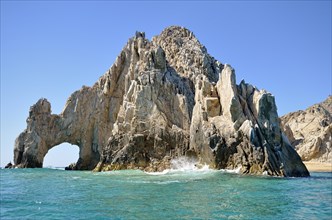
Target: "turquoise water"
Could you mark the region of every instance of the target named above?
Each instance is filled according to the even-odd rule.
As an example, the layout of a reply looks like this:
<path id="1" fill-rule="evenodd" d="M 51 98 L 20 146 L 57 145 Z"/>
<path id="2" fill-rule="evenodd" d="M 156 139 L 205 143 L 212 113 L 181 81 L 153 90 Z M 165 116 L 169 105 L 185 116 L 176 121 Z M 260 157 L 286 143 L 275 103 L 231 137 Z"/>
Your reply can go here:
<path id="1" fill-rule="evenodd" d="M 158 175 L 152 175 L 136 170 L 97 173 L 84 171 L 69 171 L 43 168 L 45 169 L 21 169 L 1 170 L 1 219 L 321 219 L 332 219 L 332 173 L 312 173 L 310 178 L 280 178 L 248 176 L 208 170 L 194 171 L 172 171 Z"/>

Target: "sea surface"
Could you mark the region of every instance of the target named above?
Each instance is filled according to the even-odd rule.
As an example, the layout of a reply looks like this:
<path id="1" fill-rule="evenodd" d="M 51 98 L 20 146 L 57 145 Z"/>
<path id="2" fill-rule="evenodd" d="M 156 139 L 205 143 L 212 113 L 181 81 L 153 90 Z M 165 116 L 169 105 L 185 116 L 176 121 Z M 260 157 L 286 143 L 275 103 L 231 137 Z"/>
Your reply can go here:
<path id="1" fill-rule="evenodd" d="M 248 176 L 237 174 L 233 171 L 203 169 L 187 168 L 170 169 L 160 173 L 147 173 L 137 170 L 114 171 L 97 173 L 88 171 L 66 171 L 62 169 L 49 168 L 35 169 L 1 169 L 1 220 L 6 219 L 293 219 L 332 219 L 332 173 L 312 173 L 310 178 L 280 178 L 264 176 Z"/>

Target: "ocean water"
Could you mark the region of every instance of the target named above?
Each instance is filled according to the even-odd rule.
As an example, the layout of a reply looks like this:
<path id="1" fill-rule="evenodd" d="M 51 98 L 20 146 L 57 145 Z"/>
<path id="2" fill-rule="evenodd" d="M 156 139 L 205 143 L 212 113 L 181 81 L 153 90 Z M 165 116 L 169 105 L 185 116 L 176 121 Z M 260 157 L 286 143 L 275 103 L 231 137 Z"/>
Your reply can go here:
<path id="1" fill-rule="evenodd" d="M 169 170 L 159 173 L 147 173 L 137 170 L 115 171 L 98 173 L 87 171 L 66 171 L 62 169 L 1 169 L 1 220 L 6 219 L 320 219 L 332 219 L 332 173 L 312 173 L 310 178 L 281 178 L 262 176 L 246 176 L 226 171 L 209 170 L 205 167 L 199 169 L 192 166 L 187 166 Z"/>

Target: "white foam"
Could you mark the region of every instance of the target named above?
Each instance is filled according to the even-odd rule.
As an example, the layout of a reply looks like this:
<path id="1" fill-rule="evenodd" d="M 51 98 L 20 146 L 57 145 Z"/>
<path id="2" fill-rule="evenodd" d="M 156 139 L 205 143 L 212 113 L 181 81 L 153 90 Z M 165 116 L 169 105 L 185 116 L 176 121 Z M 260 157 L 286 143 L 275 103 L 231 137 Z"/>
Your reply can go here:
<path id="1" fill-rule="evenodd" d="M 193 158 L 185 157 L 178 157 L 180 158 L 173 159 L 171 162 L 171 167 L 170 172 L 203 172 L 212 171 L 207 164 L 200 164 L 197 159 Z"/>
<path id="2" fill-rule="evenodd" d="M 243 166 L 240 166 L 235 169 L 221 169 L 222 172 L 228 173 L 232 173 L 239 174 L 242 167 Z"/>
<path id="3" fill-rule="evenodd" d="M 73 176 L 72 179 L 81 179 L 81 177 L 75 176 Z"/>
<path id="4" fill-rule="evenodd" d="M 164 175 L 170 172 L 170 170 L 168 169 L 163 170 L 165 171 L 157 172 L 145 172 L 144 170 L 144 173 L 151 175 Z"/>
<path id="5" fill-rule="evenodd" d="M 171 170 L 184 171 L 193 171 L 198 169 L 197 164 L 197 160 L 196 160 L 192 158 L 184 157 L 181 157 L 171 160 Z"/>
<path id="6" fill-rule="evenodd" d="M 209 167 L 209 166 L 205 164 L 203 165 L 198 163 L 198 162 L 196 159 L 187 157 L 180 157 L 171 160 L 171 165 L 170 169 L 167 169 L 161 172 L 145 172 L 146 174 L 153 175 L 163 175 L 168 174 L 185 173 L 189 173 L 193 172 L 197 173 L 198 172 L 208 172 L 212 171 Z"/>
<path id="7" fill-rule="evenodd" d="M 50 169 L 61 170 L 65 170 L 65 168 L 63 167 L 47 166 L 42 168 Z"/>

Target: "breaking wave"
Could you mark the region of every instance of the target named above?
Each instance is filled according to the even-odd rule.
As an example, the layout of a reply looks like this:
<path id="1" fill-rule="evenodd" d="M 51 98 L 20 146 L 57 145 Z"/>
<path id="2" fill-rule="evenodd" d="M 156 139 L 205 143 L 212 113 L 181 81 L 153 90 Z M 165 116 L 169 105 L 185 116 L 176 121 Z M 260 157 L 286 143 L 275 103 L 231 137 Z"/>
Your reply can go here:
<path id="1" fill-rule="evenodd" d="M 235 169 L 221 169 L 222 172 L 226 173 L 230 173 L 239 174 L 242 167 L 243 166 L 240 166 Z"/>
<path id="2" fill-rule="evenodd" d="M 165 169 L 164 171 L 158 172 L 145 172 L 146 174 L 153 175 L 159 175 L 172 174 L 183 173 L 202 172 L 209 172 L 216 171 L 211 169 L 210 169 L 208 165 L 205 164 L 205 165 L 200 164 L 196 159 L 187 157 L 180 157 L 171 160 L 171 165 L 170 169 Z"/>
<path id="3" fill-rule="evenodd" d="M 189 171 L 212 171 L 209 167 L 209 166 L 205 164 L 206 165 L 199 164 L 197 160 L 193 158 L 183 157 L 178 157 L 180 158 L 173 159 L 171 162 L 171 171 L 180 171 L 184 172 Z"/>

